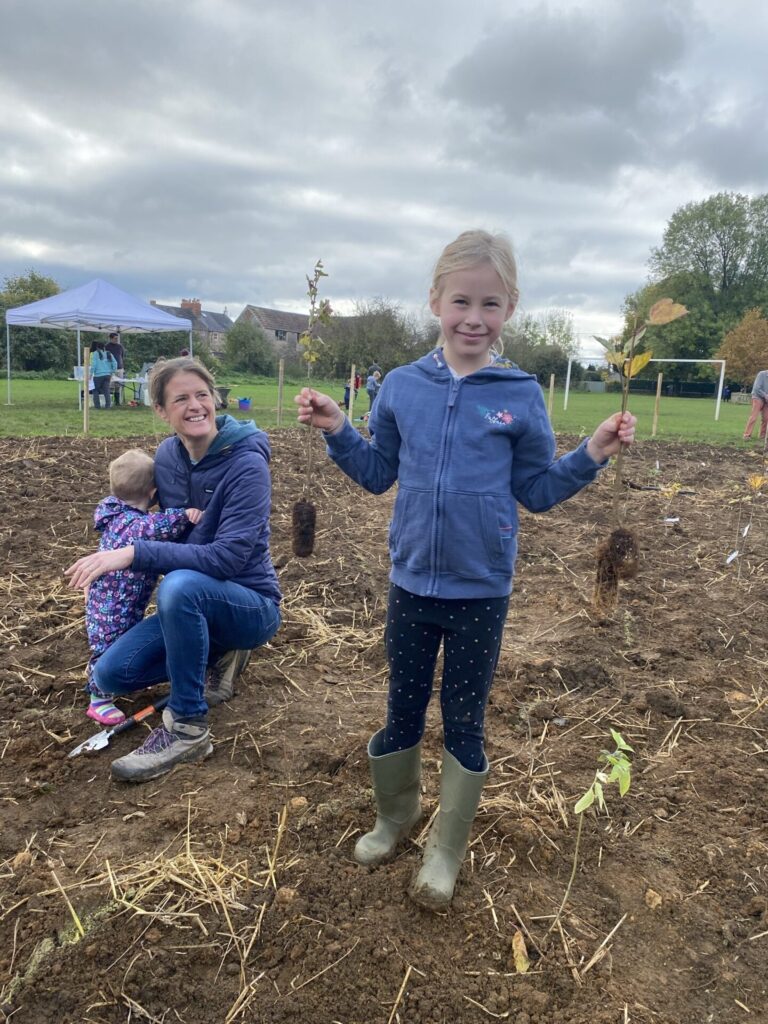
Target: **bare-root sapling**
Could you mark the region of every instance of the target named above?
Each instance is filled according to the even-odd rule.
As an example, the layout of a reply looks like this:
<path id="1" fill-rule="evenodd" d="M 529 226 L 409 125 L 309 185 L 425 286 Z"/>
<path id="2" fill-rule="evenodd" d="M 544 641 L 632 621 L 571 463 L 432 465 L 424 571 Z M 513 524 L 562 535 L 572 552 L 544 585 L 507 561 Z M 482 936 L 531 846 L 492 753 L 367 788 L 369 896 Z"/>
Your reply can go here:
<path id="1" fill-rule="evenodd" d="M 292 511 L 292 551 L 298 557 L 307 557 L 313 553 L 316 533 L 316 508 L 310 497 L 313 472 L 313 432 L 311 422 L 307 430 L 307 457 L 301 497 L 294 505 Z M 311 277 L 307 275 L 307 294 L 310 300 L 310 307 L 307 327 L 298 339 L 302 350 L 302 357 L 307 365 L 308 377 L 311 377 L 312 368 L 319 358 L 322 340 L 317 331 L 318 324 L 329 324 L 333 313 L 328 299 L 319 299 L 319 280 L 328 276 L 323 267 L 322 260 L 317 260 Z"/>
<path id="2" fill-rule="evenodd" d="M 639 546 L 636 534 L 622 523 L 620 511 L 620 497 L 623 485 L 623 460 L 625 447 L 622 443 L 616 458 L 613 497 L 613 516 L 616 526 L 612 533 L 598 548 L 594 600 L 595 605 L 599 611 L 608 611 L 614 608 L 618 599 L 619 580 L 633 578 L 637 573 L 639 565 Z M 606 349 L 606 358 L 623 373 L 621 413 L 627 412 L 630 382 L 652 359 L 651 349 L 636 355 L 636 349 L 648 326 L 662 326 L 688 313 L 686 307 L 668 298 L 664 298 L 655 303 L 650 309 L 647 320 L 640 323 L 635 319 L 632 333 L 629 338 L 627 352 L 623 339 L 614 339 L 613 343 L 597 339 Z"/>

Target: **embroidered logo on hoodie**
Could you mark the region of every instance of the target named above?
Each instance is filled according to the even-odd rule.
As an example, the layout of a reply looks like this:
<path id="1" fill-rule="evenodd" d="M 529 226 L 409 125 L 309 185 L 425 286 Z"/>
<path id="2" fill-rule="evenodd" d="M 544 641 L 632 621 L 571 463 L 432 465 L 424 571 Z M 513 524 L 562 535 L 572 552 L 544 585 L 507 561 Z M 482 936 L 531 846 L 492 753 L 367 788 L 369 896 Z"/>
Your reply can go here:
<path id="1" fill-rule="evenodd" d="M 506 409 L 496 410 L 489 409 L 478 405 L 478 410 L 484 419 L 488 422 L 504 426 L 511 426 L 515 418 L 513 414 Z"/>

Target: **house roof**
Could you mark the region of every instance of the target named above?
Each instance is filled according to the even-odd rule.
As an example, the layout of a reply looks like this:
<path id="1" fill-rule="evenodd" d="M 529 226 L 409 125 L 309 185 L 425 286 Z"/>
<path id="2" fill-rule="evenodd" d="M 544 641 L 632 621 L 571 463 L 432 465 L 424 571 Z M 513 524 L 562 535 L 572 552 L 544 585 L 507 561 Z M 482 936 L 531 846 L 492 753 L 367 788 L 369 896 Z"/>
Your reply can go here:
<path id="1" fill-rule="evenodd" d="M 191 307 L 180 307 L 154 303 L 157 308 L 192 322 L 194 330 L 210 333 L 227 333 L 235 324 L 228 315 L 205 310 L 201 310 L 200 315 L 196 315 Z"/>
<path id="2" fill-rule="evenodd" d="M 301 334 L 307 329 L 309 321 L 308 315 L 271 309 L 248 304 L 245 308 L 238 319 L 243 319 L 249 322 L 256 321 L 263 329 L 272 331 L 282 330 L 297 334 Z"/>
<path id="3" fill-rule="evenodd" d="M 201 310 L 201 318 L 210 332 L 224 333 L 230 330 L 235 324 L 227 314 Z"/>

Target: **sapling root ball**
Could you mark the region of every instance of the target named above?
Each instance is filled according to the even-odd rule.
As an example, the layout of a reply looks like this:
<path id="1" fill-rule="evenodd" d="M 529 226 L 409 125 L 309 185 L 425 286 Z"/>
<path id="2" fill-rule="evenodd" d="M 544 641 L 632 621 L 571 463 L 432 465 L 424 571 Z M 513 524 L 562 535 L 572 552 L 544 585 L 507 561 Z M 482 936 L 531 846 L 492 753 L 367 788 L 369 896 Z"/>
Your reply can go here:
<path id="1" fill-rule="evenodd" d="M 594 599 L 597 606 L 603 609 L 610 609 L 616 604 L 619 580 L 633 578 L 638 573 L 639 547 L 634 533 L 622 527 L 615 530 L 597 550 L 597 568 Z"/>
<path id="2" fill-rule="evenodd" d="M 313 503 L 305 500 L 299 500 L 294 504 L 292 512 L 292 545 L 293 553 L 298 557 L 307 557 L 312 554 L 315 540 L 316 516 L 316 509 Z"/>

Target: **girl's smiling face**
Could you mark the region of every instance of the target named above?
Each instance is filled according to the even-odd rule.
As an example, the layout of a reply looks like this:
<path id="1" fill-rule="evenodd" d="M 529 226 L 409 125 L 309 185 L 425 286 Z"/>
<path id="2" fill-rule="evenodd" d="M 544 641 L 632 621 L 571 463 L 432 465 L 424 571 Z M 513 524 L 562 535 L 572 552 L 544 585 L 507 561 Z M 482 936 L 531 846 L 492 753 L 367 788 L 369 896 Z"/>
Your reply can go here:
<path id="1" fill-rule="evenodd" d="M 155 410 L 169 425 L 189 450 L 205 451 L 217 433 L 214 397 L 205 381 L 198 374 L 188 371 L 181 371 L 173 375 L 165 386 L 162 405 L 156 405 Z"/>
<path id="2" fill-rule="evenodd" d="M 444 355 L 450 366 L 461 373 L 470 373 L 487 365 L 489 361 L 489 350 L 498 340 L 504 325 L 514 311 L 515 303 L 507 293 L 499 275 L 490 262 L 484 262 L 473 267 L 448 273 L 441 279 L 439 289 L 430 292 L 430 309 L 440 320 L 444 345 Z"/>

